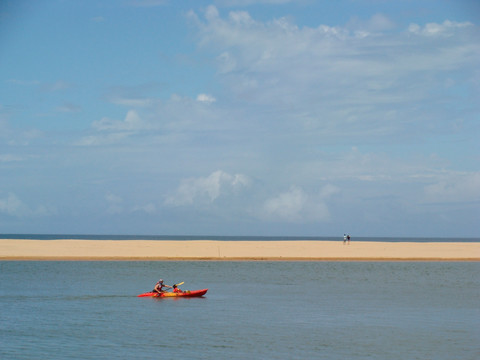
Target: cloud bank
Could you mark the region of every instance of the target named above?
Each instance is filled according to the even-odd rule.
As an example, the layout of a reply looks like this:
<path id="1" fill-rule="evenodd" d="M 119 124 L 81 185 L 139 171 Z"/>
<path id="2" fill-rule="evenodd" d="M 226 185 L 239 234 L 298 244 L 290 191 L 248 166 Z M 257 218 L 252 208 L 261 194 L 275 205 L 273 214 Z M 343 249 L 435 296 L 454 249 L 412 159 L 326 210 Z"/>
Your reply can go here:
<path id="1" fill-rule="evenodd" d="M 3 195 L 0 199 L 0 219 L 47 219 L 61 228 L 64 223 L 79 229 L 77 218 L 104 232 L 124 231 L 157 233 L 342 234 L 346 231 L 368 234 L 453 234 L 457 228 L 471 235 L 477 231 L 479 196 L 478 140 L 474 136 L 479 133 L 480 33 L 477 23 L 447 19 L 402 24 L 378 10 L 368 18 L 352 15 L 348 21 L 334 25 L 299 21 L 296 1 L 274 0 L 240 2 L 218 0 L 207 6 L 181 12 L 183 24 L 169 22 L 152 24 L 141 16 L 150 35 L 132 27 L 128 53 L 124 43 L 110 43 L 108 61 L 95 57 L 103 40 L 88 53 L 101 71 L 67 75 L 59 72 L 23 78 L 17 70 L 3 80 L 5 99 L 11 91 L 10 103 L 0 103 L 0 166 Z M 116 10 L 142 13 L 148 10 L 159 17 L 178 9 L 169 1 L 129 1 Z M 107 36 L 125 25 L 97 11 L 86 17 L 91 30 Z M 118 74 L 111 61 L 115 56 L 130 72 Z M 159 30 L 175 34 L 175 47 L 167 40 Z M 267 4 L 275 4 L 275 14 L 286 13 L 285 17 L 269 15 Z M 40 204 L 55 203 L 58 212 Z M 301 11 L 309 8 L 309 2 L 301 2 Z M 50 223 L 37 221 L 47 229 Z"/>

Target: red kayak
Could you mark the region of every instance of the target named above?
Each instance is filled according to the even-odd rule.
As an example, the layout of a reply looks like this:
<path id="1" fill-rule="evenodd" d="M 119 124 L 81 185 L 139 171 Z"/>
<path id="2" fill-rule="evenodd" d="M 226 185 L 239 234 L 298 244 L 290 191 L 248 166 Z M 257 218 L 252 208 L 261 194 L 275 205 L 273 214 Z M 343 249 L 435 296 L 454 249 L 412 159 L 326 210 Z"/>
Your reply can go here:
<path id="1" fill-rule="evenodd" d="M 169 297 L 200 297 L 206 294 L 208 290 L 209 289 L 203 289 L 199 290 L 191 290 L 193 291 L 188 290 L 179 292 L 168 292 L 160 293 L 160 294 L 156 292 L 148 292 L 141 294 L 140 294 L 136 297 L 162 297 L 160 298 Z"/>

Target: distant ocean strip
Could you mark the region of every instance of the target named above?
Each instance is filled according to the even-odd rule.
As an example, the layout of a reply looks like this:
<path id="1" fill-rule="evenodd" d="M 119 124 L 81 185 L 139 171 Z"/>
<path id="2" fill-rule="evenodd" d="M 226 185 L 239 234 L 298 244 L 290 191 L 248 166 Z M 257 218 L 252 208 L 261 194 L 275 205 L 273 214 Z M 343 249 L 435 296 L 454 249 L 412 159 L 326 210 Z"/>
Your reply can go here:
<path id="1" fill-rule="evenodd" d="M 316 241 L 343 241 L 343 236 L 235 236 L 201 235 L 90 235 L 68 234 L 0 234 L 0 239 L 12 239 L 53 240 L 70 239 L 93 240 L 156 240 L 160 241 L 165 240 L 183 241 L 190 240 L 204 240 L 227 241 L 295 241 L 299 240 Z M 351 235 L 351 241 L 358 241 L 389 242 L 480 242 L 480 238 L 474 237 L 470 238 L 460 237 L 374 237 L 356 237 Z"/>

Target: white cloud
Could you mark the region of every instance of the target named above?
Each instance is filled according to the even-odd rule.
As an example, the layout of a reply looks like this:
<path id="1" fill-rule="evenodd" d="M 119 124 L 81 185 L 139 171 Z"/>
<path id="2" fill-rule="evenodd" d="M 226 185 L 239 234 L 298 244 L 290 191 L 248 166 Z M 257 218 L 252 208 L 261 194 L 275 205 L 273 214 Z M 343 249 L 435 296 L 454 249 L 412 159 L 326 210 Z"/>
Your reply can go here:
<path id="1" fill-rule="evenodd" d="M 234 70 L 237 66 L 237 62 L 235 58 L 228 52 L 226 51 L 221 54 L 217 57 L 217 61 L 219 65 L 219 72 L 222 74 L 228 73 L 234 71 Z"/>
<path id="2" fill-rule="evenodd" d="M 340 190 L 337 186 L 330 184 L 324 185 L 321 189 L 319 194 L 322 199 L 326 199 L 332 196 L 340 191 Z"/>
<path id="3" fill-rule="evenodd" d="M 219 13 L 216 7 L 211 5 L 207 7 L 205 11 L 205 16 L 207 20 L 212 21 L 218 18 L 219 14 Z"/>
<path id="4" fill-rule="evenodd" d="M 104 118 L 99 121 L 95 121 L 93 124 L 94 128 L 101 131 L 109 130 L 122 131 L 133 131 L 145 128 L 145 126 L 137 112 L 133 110 L 127 112 L 124 121 L 112 120 L 108 118 Z"/>
<path id="5" fill-rule="evenodd" d="M 114 119 L 105 117 L 92 123 L 90 133 L 73 143 L 79 146 L 96 146 L 109 145 L 128 141 L 133 136 L 142 137 L 146 143 L 157 142 L 175 143 L 188 140 L 192 142 L 208 140 L 210 144 L 217 141 L 204 135 L 221 135 L 235 127 L 240 122 L 234 117 L 235 109 L 226 110 L 212 105 L 217 102 L 214 96 L 207 94 L 200 94 L 194 99 L 173 94 L 170 99 L 163 101 L 153 99 L 148 107 L 140 109 L 138 105 L 127 112 L 123 120 Z"/>
<path id="6" fill-rule="evenodd" d="M 216 52 L 219 78 L 239 107 L 244 104 L 260 106 L 251 118 L 260 117 L 264 109 L 270 116 L 272 107 L 276 109 L 275 115 L 263 118 L 263 123 L 285 130 L 293 126 L 329 138 L 347 135 L 362 139 L 397 134 L 413 134 L 412 127 L 428 126 L 438 128 L 454 111 L 457 98 L 455 93 L 436 95 L 448 78 L 469 76 L 476 67 L 480 52 L 477 28 L 471 24 L 447 21 L 441 24 L 413 25 L 402 31 L 390 31 L 396 24 L 383 14 L 376 14 L 368 21 L 341 27 L 322 25 L 315 27 L 300 27 L 285 18 L 264 22 L 254 19 L 246 11 L 232 11 L 226 16 L 221 16 L 216 8 L 210 7 L 203 19 L 193 15 L 199 30 L 199 45 Z M 431 117 L 426 117 L 419 108 L 427 110 Z"/>
<path id="7" fill-rule="evenodd" d="M 435 23 L 429 23 L 422 27 L 419 25 L 414 23 L 410 24 L 408 30 L 410 33 L 427 36 L 452 36 L 456 30 L 460 30 L 464 28 L 473 27 L 473 23 L 467 22 L 460 23 L 447 20 L 441 24 Z"/>
<path id="8" fill-rule="evenodd" d="M 35 208 L 32 208 L 26 204 L 19 198 L 13 193 L 9 193 L 7 197 L 2 199 L 0 197 L 0 212 L 12 216 L 22 218 L 42 217 L 50 215 L 55 212 L 45 206 L 40 205 Z"/>
<path id="9" fill-rule="evenodd" d="M 204 204 L 213 202 L 223 195 L 230 194 L 233 192 L 237 192 L 250 185 L 250 180 L 246 175 L 240 174 L 231 175 L 221 170 L 217 170 L 206 177 L 192 178 L 182 180 L 179 186 L 174 194 L 168 196 L 165 201 L 165 204 L 178 206 L 185 205 L 191 205 L 197 203 Z"/>
<path id="10" fill-rule="evenodd" d="M 340 191 L 338 187 L 328 184 L 323 187 L 317 194 L 308 194 L 301 188 L 297 186 L 292 186 L 288 191 L 281 193 L 274 197 L 268 199 L 263 203 L 262 212 L 258 215 L 262 218 L 271 221 L 280 221 L 294 223 L 324 222 L 330 220 L 330 213 L 326 201 L 330 197 Z"/>
<path id="11" fill-rule="evenodd" d="M 308 197 L 301 188 L 293 187 L 287 192 L 285 192 L 273 198 L 266 200 L 263 207 L 265 214 L 267 218 L 277 218 L 280 220 L 284 220 L 297 222 L 302 219 L 301 213 L 307 203 Z"/>
<path id="12" fill-rule="evenodd" d="M 7 197 L 4 199 L 0 199 L 0 212 L 10 215 L 15 216 L 22 216 L 30 211 L 28 209 L 26 206 L 18 197 L 11 193 L 9 193 Z"/>
<path id="13" fill-rule="evenodd" d="M 199 94 L 197 97 L 197 101 L 202 102 L 208 103 L 212 103 L 216 101 L 216 100 L 213 96 L 206 94 Z"/>
<path id="14" fill-rule="evenodd" d="M 109 145 L 117 143 L 124 140 L 133 135 L 139 132 L 146 131 L 152 129 L 152 125 L 148 122 L 143 120 L 135 110 L 131 110 L 127 112 L 124 120 L 115 120 L 105 117 L 98 121 L 93 122 L 92 127 L 95 131 L 95 133 L 90 135 L 85 136 L 77 141 L 74 145 L 81 146 L 92 146 Z"/>

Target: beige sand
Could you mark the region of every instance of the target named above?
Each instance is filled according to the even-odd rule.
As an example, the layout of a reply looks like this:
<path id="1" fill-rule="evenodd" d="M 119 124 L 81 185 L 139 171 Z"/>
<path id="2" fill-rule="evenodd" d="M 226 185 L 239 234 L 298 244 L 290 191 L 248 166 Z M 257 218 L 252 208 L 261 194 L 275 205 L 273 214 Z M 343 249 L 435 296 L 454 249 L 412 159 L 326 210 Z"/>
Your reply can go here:
<path id="1" fill-rule="evenodd" d="M 425 261 L 429 260 L 446 261 L 480 261 L 480 243 L 453 243 L 433 242 L 429 243 L 399 242 L 392 243 L 384 242 L 358 242 L 352 241 L 350 245 L 344 245 L 342 241 L 219 241 L 203 240 L 181 241 L 122 240 L 18 240 L 0 239 L 0 260 L 377 260 L 381 261 L 404 260 Z"/>

